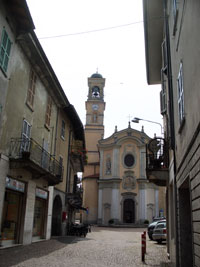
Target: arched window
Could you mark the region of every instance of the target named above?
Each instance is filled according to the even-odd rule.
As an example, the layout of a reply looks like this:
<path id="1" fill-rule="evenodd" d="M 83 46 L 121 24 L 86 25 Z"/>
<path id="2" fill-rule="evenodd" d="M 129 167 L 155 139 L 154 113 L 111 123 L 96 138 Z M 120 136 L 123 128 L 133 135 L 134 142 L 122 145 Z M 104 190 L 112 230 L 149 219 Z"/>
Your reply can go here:
<path id="1" fill-rule="evenodd" d="M 92 89 L 92 97 L 96 97 L 99 98 L 100 96 L 100 90 L 98 86 L 94 86 Z"/>

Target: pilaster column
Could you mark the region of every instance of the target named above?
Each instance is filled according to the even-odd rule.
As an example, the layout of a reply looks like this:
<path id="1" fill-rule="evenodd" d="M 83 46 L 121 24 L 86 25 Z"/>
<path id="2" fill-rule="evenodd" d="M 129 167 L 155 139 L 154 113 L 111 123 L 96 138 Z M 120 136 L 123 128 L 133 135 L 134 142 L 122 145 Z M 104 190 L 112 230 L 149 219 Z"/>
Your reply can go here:
<path id="1" fill-rule="evenodd" d="M 55 187 L 51 186 L 48 188 L 49 194 L 48 208 L 47 221 L 46 235 L 46 239 L 50 239 L 51 235 L 52 220 L 52 216 L 53 202 L 53 196 L 54 188 Z"/>
<path id="2" fill-rule="evenodd" d="M 103 150 L 100 150 L 100 179 L 103 179 Z"/>
<path id="3" fill-rule="evenodd" d="M 120 158 L 119 160 L 119 147 L 115 147 L 113 150 L 113 158 L 112 171 L 113 177 L 119 177 L 119 164 L 120 166 L 119 162 Z"/>
<path id="4" fill-rule="evenodd" d="M 145 218 L 146 216 L 145 217 L 146 213 L 146 203 L 145 188 L 143 187 L 139 189 L 139 220 L 143 220 L 147 219 Z"/>
<path id="5" fill-rule="evenodd" d="M 101 188 L 99 188 L 98 197 L 98 223 L 102 223 L 102 200 L 103 192 Z"/>
<path id="6" fill-rule="evenodd" d="M 29 181 L 28 184 L 27 193 L 27 197 L 25 213 L 24 231 L 23 238 L 23 244 L 30 244 L 32 241 L 33 222 L 34 214 L 35 196 L 36 185 L 33 181 Z"/>
<path id="7" fill-rule="evenodd" d="M 158 217 L 159 217 L 159 194 L 158 189 L 155 189 L 155 216 Z"/>
<path id="8" fill-rule="evenodd" d="M 1 234 L 2 217 L 4 202 L 5 189 L 6 183 L 6 177 L 8 172 L 9 166 L 9 158 L 5 156 L 2 154 L 0 154 L 0 232 Z"/>
<path id="9" fill-rule="evenodd" d="M 145 151 L 146 153 L 145 148 L 146 147 L 141 147 L 140 150 L 140 178 L 146 178 L 145 170 L 146 168 L 146 158 L 145 158 L 146 156 Z"/>
<path id="10" fill-rule="evenodd" d="M 111 204 L 111 217 L 112 219 L 116 219 L 119 220 L 119 190 L 118 188 L 114 188 L 112 189 Z"/>

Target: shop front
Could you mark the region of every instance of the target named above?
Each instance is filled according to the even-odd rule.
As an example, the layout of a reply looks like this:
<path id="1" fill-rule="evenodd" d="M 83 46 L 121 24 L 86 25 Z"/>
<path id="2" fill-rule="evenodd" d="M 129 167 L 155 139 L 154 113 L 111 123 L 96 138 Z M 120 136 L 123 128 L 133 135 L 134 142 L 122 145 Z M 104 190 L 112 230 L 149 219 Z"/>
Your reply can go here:
<path id="1" fill-rule="evenodd" d="M 47 212 L 48 196 L 48 192 L 39 188 L 36 188 L 35 199 L 34 217 L 33 228 L 33 241 L 35 241 L 46 238 L 45 237 L 46 219 Z"/>
<path id="2" fill-rule="evenodd" d="M 4 200 L 3 212 L 2 221 L 1 232 L 1 236 L 2 246 L 9 246 L 11 245 L 20 243 L 20 241 L 24 216 L 23 212 L 25 200 L 25 187 L 26 189 L 25 183 L 9 177 L 6 177 L 6 184 Z"/>

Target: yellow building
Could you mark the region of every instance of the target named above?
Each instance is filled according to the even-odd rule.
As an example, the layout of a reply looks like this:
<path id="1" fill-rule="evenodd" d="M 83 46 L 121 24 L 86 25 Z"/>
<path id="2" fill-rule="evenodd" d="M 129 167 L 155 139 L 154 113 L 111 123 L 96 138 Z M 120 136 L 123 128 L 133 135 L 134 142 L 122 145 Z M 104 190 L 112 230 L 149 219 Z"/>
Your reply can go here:
<path id="1" fill-rule="evenodd" d="M 103 140 L 104 127 L 103 122 L 105 106 L 104 97 L 104 92 L 105 80 L 100 74 L 96 73 L 91 76 L 88 80 L 89 90 L 88 98 L 86 104 L 86 112 L 87 112 L 85 129 L 86 147 L 88 151 L 88 164 L 85 168 L 83 179 L 83 186 L 84 194 L 83 196 L 84 206 L 88 208 L 88 212 L 83 215 L 83 222 L 96 223 L 100 225 L 106 225 L 110 223 L 121 224 L 142 224 L 145 220 L 152 221 L 153 217 L 162 215 L 165 209 L 164 196 L 164 190 L 153 184 L 148 182 L 145 171 L 146 161 L 145 157 L 146 149 L 146 145 L 150 139 L 143 130 L 139 131 L 132 129 L 129 122 L 128 128 L 120 131 L 115 128 L 115 132 L 109 137 Z"/>

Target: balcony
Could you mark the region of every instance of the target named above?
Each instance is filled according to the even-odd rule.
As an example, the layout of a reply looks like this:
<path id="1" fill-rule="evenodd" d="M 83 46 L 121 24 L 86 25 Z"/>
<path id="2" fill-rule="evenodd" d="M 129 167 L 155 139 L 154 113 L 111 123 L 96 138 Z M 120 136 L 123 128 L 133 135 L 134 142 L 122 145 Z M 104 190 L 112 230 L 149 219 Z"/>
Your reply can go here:
<path id="1" fill-rule="evenodd" d="M 66 198 L 67 202 L 69 205 L 71 209 L 82 210 L 86 210 L 86 208 L 82 207 L 82 190 L 78 190 L 74 193 L 67 193 Z"/>
<path id="2" fill-rule="evenodd" d="M 63 168 L 55 158 L 53 157 L 36 142 L 32 139 L 12 138 L 10 145 L 10 152 L 9 156 L 10 160 L 10 168 L 12 169 L 23 168 L 29 170 L 32 174 L 32 179 L 38 179 L 43 178 L 47 180 L 49 186 L 57 184 L 62 182 L 62 178 Z"/>
<path id="3" fill-rule="evenodd" d="M 151 140 L 150 141 L 146 147 L 146 171 L 147 179 L 151 182 L 159 186 L 166 186 L 167 181 L 169 176 L 169 171 L 168 166 L 169 168 L 169 163 L 168 146 L 166 141 L 162 138 L 155 138 Z"/>

